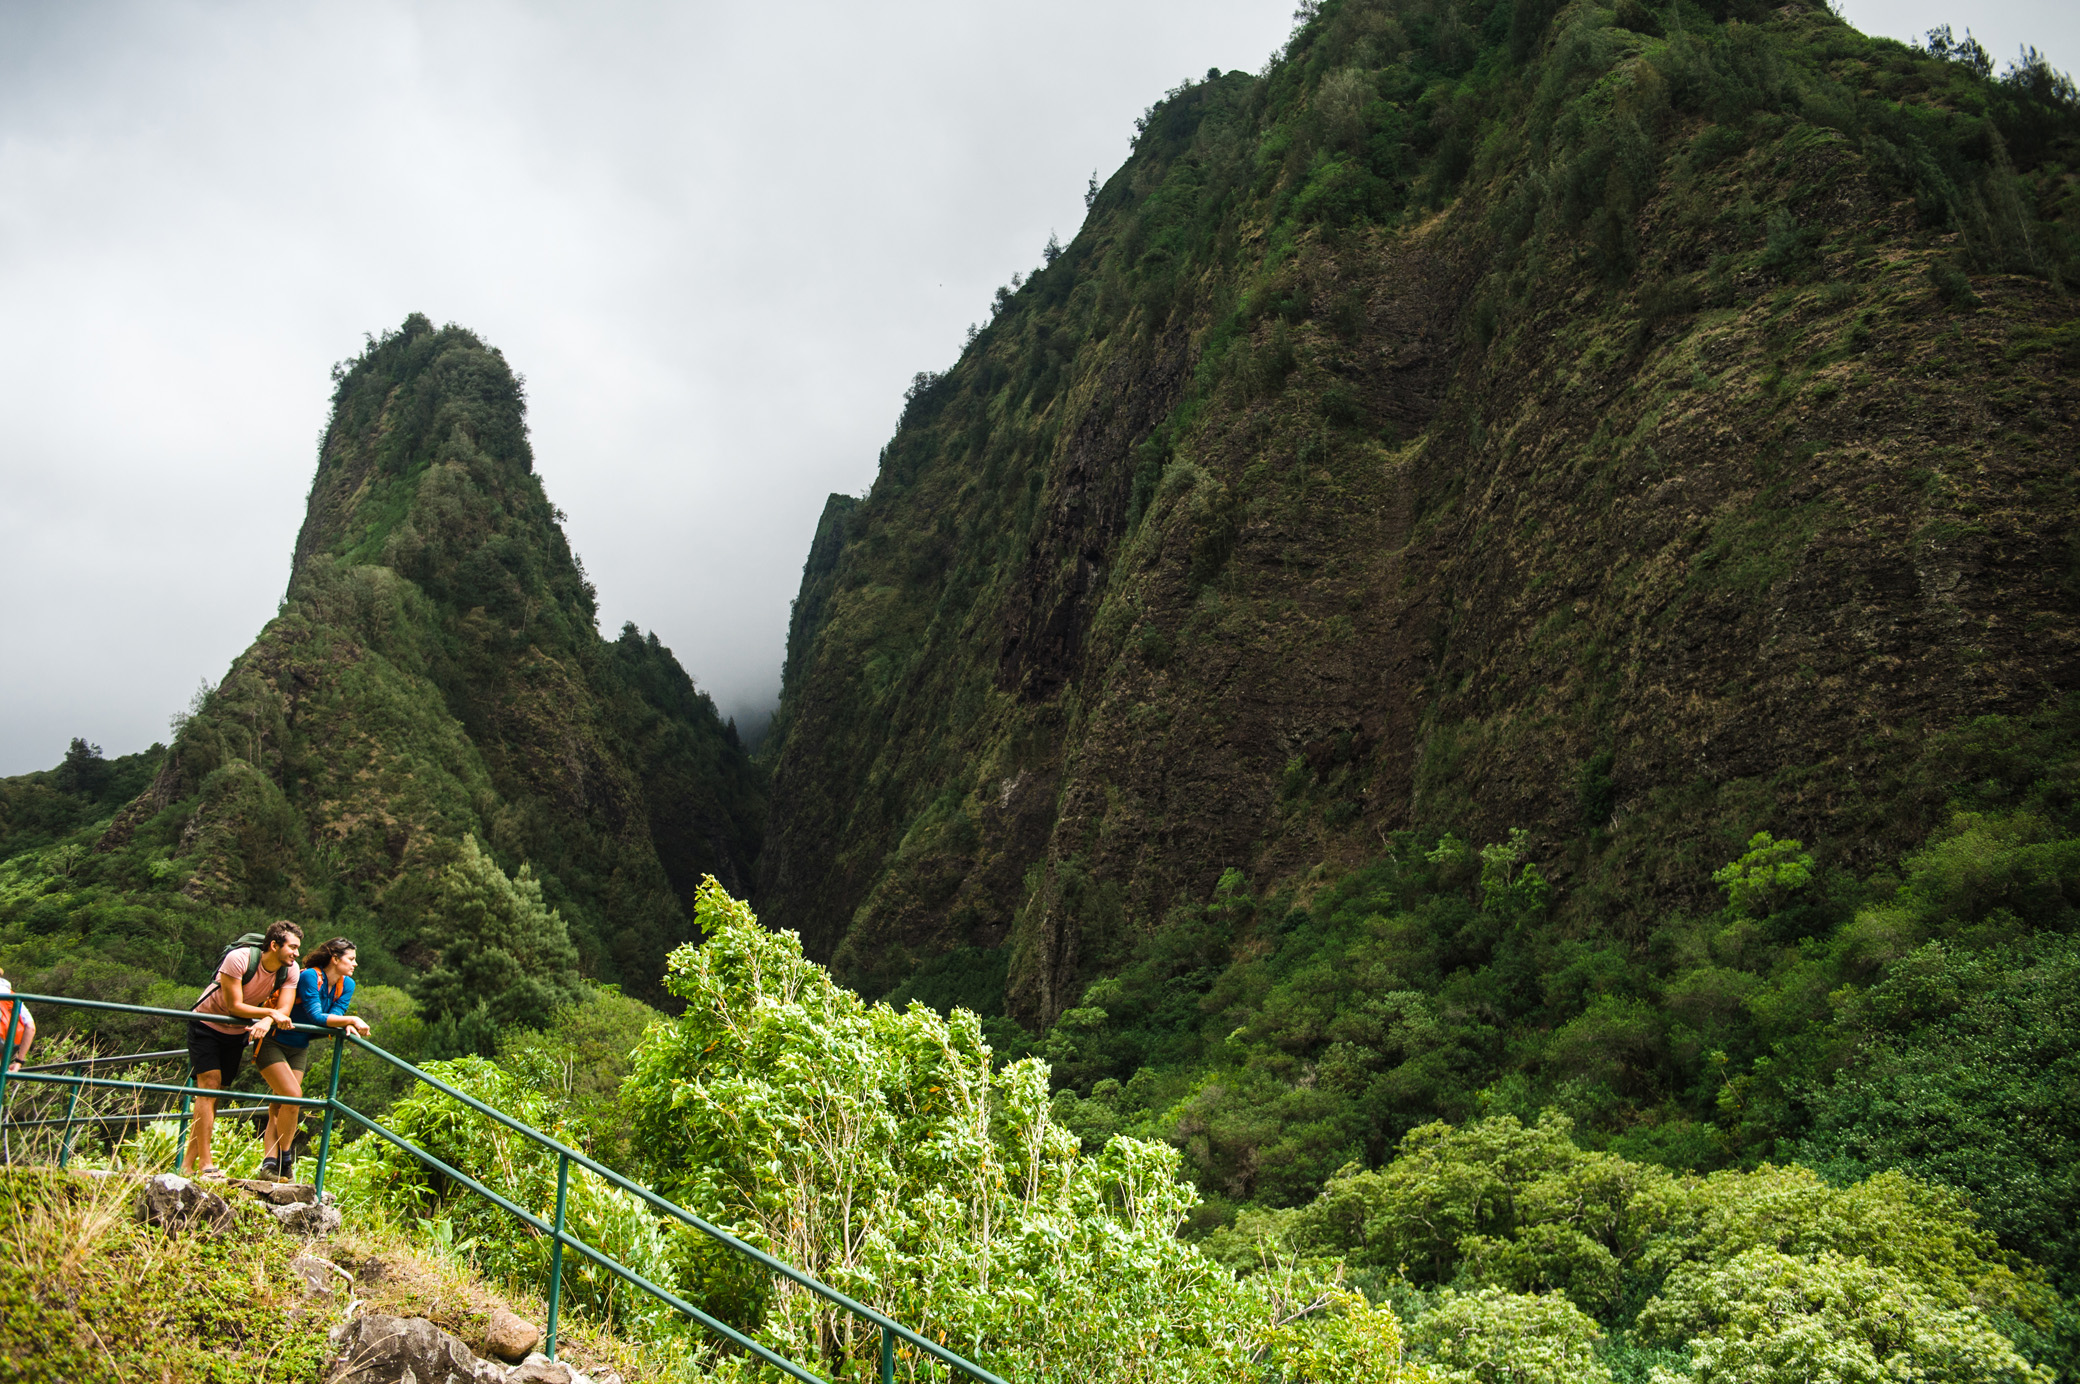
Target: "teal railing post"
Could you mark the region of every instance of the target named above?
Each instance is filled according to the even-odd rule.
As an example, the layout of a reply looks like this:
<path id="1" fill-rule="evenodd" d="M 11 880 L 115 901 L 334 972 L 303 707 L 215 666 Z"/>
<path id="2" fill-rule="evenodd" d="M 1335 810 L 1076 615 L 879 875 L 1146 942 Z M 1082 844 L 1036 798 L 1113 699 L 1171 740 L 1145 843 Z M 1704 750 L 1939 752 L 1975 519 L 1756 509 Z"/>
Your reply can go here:
<path id="1" fill-rule="evenodd" d="M 337 1102 L 343 1052 L 344 1030 L 334 1036 L 334 1050 L 324 1116 L 322 1121 L 320 1142 L 313 1189 L 322 1197 L 329 1150 L 329 1145 Z"/>
<path id="2" fill-rule="evenodd" d="M 569 1162 L 568 1154 L 559 1153 L 557 1187 L 553 1223 L 552 1269 L 548 1305 L 548 1319 L 546 1341 L 546 1355 L 551 1360 L 555 1359 L 560 1299 L 563 1242 Z"/>
<path id="3" fill-rule="evenodd" d="M 69 1095 L 57 1166 L 62 1170 L 67 1167 L 72 1136 L 74 1114 L 79 1094 L 82 1088 L 81 1084 L 73 1084 Z M 92 1074 L 93 1069 L 90 1065 L 88 1072 Z"/>
<path id="4" fill-rule="evenodd" d="M 175 1168 L 178 1169 L 185 1163 L 193 1096 L 184 1090 L 182 1094 L 176 1146 Z M 184 1087 L 193 1087 L 195 1074 L 191 1056 L 183 1082 Z"/>
<path id="5" fill-rule="evenodd" d="M 892 1329 L 884 1324 L 881 1331 L 879 1374 L 881 1384 L 893 1384 L 894 1378 L 895 1345 L 896 1339 Z"/>

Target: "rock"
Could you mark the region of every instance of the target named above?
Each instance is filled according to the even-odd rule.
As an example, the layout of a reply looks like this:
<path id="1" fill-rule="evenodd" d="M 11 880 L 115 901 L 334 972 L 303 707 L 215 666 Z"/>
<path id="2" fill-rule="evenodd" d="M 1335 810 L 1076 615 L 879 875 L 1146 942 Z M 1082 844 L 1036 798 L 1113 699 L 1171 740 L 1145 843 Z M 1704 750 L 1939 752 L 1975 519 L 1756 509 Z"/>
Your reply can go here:
<path id="1" fill-rule="evenodd" d="M 266 1182 L 251 1180 L 234 1180 L 229 1184 L 252 1194 L 268 1204 L 278 1207 L 311 1203 L 320 1200 L 317 1190 L 311 1184 Z M 324 1204 L 330 1205 L 336 1200 L 330 1192 L 323 1195 Z"/>
<path id="2" fill-rule="evenodd" d="M 159 1174 L 146 1180 L 141 1187 L 137 1203 L 137 1215 L 143 1222 L 175 1233 L 197 1225 L 212 1232 L 228 1229 L 235 1218 L 232 1208 L 224 1198 L 176 1174 Z"/>
<path id="3" fill-rule="evenodd" d="M 506 1374 L 504 1384 L 594 1384 L 584 1374 L 564 1362 L 551 1360 L 540 1353 L 529 1354 L 519 1366 Z"/>
<path id="4" fill-rule="evenodd" d="M 512 1363 L 524 1361 L 541 1340 L 541 1328 L 501 1306 L 493 1312 L 485 1329 L 485 1341 L 488 1352 L 494 1357 Z"/>
<path id="5" fill-rule="evenodd" d="M 330 1297 L 337 1281 L 346 1277 L 343 1271 L 326 1259 L 310 1255 L 301 1255 L 291 1261 L 291 1268 L 303 1282 L 307 1297 Z"/>
<path id="6" fill-rule="evenodd" d="M 508 1370 L 477 1357 L 461 1340 L 423 1318 L 404 1318 L 375 1314 L 355 1318 L 331 1334 L 338 1353 L 324 1379 L 326 1384 L 506 1384 Z"/>
<path id="7" fill-rule="evenodd" d="M 329 1235 L 338 1230 L 342 1222 L 341 1212 L 335 1207 L 316 1203 L 294 1203 L 287 1205 L 269 1207 L 286 1232 L 311 1237 Z"/>

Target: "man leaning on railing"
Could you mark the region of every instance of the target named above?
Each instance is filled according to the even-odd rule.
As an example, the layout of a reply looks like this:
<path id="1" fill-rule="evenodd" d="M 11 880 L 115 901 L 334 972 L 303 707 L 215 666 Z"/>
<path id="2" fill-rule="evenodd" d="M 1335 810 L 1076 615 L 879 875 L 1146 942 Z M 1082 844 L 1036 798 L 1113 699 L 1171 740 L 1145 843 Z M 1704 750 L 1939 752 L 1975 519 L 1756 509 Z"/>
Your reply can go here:
<path id="1" fill-rule="evenodd" d="M 285 920 L 271 924 L 262 938 L 245 937 L 232 944 L 220 959 L 215 979 L 192 1008 L 197 1015 L 188 1025 L 188 1042 L 194 1085 L 210 1089 L 228 1088 L 235 1080 L 245 1044 L 263 1040 L 276 1023 L 287 1024 L 299 973 L 295 955 L 301 943 L 301 929 Z M 224 1177 L 211 1160 L 216 1098 L 198 1097 L 181 1170 L 206 1180 Z"/>

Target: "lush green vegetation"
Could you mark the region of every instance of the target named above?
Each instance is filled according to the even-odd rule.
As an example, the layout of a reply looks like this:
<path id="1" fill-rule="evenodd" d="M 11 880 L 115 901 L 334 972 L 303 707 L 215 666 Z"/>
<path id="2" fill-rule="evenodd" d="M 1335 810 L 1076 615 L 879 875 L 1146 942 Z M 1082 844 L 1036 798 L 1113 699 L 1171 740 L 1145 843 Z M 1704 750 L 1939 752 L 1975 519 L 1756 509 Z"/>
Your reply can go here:
<path id="1" fill-rule="evenodd" d="M 1847 1180 L 1898 1168 L 1954 1190 L 2006 1249 L 2045 1264 L 2064 1293 L 2080 1292 L 2074 1090 L 2080 995 L 2080 744 L 2071 704 L 2033 720 L 1978 722 L 1931 748 L 1961 779 L 1950 817 L 1921 847 L 1864 874 L 1817 870 L 1802 843 L 1761 835 L 1715 876 L 1725 900 L 1718 910 L 1673 913 L 1651 929 L 1554 927 L 1549 887 L 1517 838 L 1475 850 L 1455 837 L 1402 833 L 1388 859 L 1339 877 L 1256 896 L 1233 870 L 1205 904 L 1181 906 L 1049 1031 L 1042 1046 L 1062 1086 L 1057 1113 L 1093 1147 L 1119 1130 L 1174 1141 L 1209 1200 L 1203 1222 L 1220 1222 L 1237 1206 L 1304 1206 L 1347 1166 L 1378 1167 L 1425 1122 L 1564 1111 L 1582 1144 L 1645 1163 L 1704 1170 L 1797 1160 Z"/>
<path id="2" fill-rule="evenodd" d="M 761 906 L 865 994 L 977 1010 L 997 1046 L 1050 1061 L 1057 1119 L 1094 1155 L 1118 1135 L 1170 1143 L 1202 1196 L 1189 1232 L 1238 1267 L 1260 1252 L 1331 1255 L 1375 1298 L 1403 1306 L 1409 1342 L 1437 1368 L 1495 1377 L 1798 1376 L 1824 1338 L 1839 1378 L 1875 1377 L 1895 1351 L 1941 1377 L 2000 1377 L 2072 1362 L 2074 941 L 2080 898 L 2073 648 L 2071 288 L 2080 276 L 2080 96 L 2033 56 L 2005 71 L 1942 31 L 1918 48 L 1857 34 L 1819 5 L 1331 3 L 1306 7 L 1289 49 L 1260 76 L 1212 72 L 1158 102 L 1076 238 L 1008 288 L 951 370 L 919 376 L 872 493 L 826 510 L 791 629 Z M 1429 1155 L 1441 1119 L 1474 1140 L 1540 1140 L 1666 1202 L 1627 1233 L 1510 1212 L 1515 1173 L 1425 1267 L 1322 1219 L 1330 1202 Z M 1838 1208 L 1898 1196 L 2026 1290 L 1988 1297 L 1804 1226 L 1791 1201 Z M 1786 1207 L 1782 1239 L 1698 1247 L 1713 1200 Z M 1554 1342 L 1544 1364 L 1483 1362 L 1512 1320 Z M 1934 1333 L 1917 1341 L 1851 1318 L 1881 1300 Z"/>
<path id="3" fill-rule="evenodd" d="M 120 1178 L 90 1179 L 46 1169 L 6 1168 L 0 1174 L 0 1365 L 10 1378 L 29 1384 L 68 1384 L 78 1380 L 156 1379 L 191 1384 L 233 1380 L 302 1381 L 316 1379 L 329 1353 L 326 1316 L 298 1310 L 305 1286 L 290 1264 L 301 1248 L 257 1202 L 239 1198 L 231 1227 L 223 1233 L 173 1236 L 139 1223 L 133 1211 L 134 1183 Z"/>
<path id="4" fill-rule="evenodd" d="M 1394 1314 L 1344 1287 L 1334 1265 L 1303 1267 L 1291 1256 L 1241 1280 L 1174 1234 L 1193 1198 L 1167 1145 L 1120 1138 L 1090 1155 L 1051 1118 L 1046 1067 L 1034 1060 L 996 1066 L 974 1015 L 867 1004 L 802 957 L 797 939 L 769 931 L 711 881 L 699 905 L 705 943 L 674 955 L 668 984 L 685 1009 L 646 1032 L 621 1093 L 638 1166 L 660 1192 L 1008 1376 L 1023 1379 L 1226 1379 L 1250 1361 L 1296 1381 L 1390 1378 L 1401 1351 Z M 639 1203 L 582 1171 L 572 1179 L 567 1215 L 595 1245 L 833 1378 L 872 1377 L 879 1337 L 791 1286 L 748 1271 L 700 1236 L 654 1219 Z M 442 1218 L 477 1244 L 492 1271 L 546 1275 L 544 1247 L 467 1191 L 441 1186 L 391 1146 L 364 1139 L 343 1157 L 339 1184 L 354 1196 Z M 537 1208 L 555 1200 L 555 1160 L 446 1098 L 429 1092 L 393 1109 L 399 1129 L 457 1167 L 495 1173 L 502 1192 Z M 597 1147 L 601 1128 L 558 1098 L 574 1025 L 563 1034 L 508 1046 L 503 1066 L 468 1058 L 438 1070 L 498 1107 Z M 669 1314 L 592 1267 L 572 1265 L 564 1280 L 578 1300 L 641 1333 L 679 1333 Z M 941 1377 L 905 1347 L 900 1378 Z M 742 1361 L 706 1355 L 715 1374 L 752 1377 Z"/>
<path id="5" fill-rule="evenodd" d="M 1171 1146 L 1121 1133 L 1082 1143 L 1059 1121 L 1042 1061 L 998 1059 L 972 1012 L 868 1004 L 714 886 L 701 902 L 704 943 L 674 955 L 670 985 L 685 1010 L 653 1022 L 620 1072 L 618 1101 L 562 1099 L 578 1059 L 623 1017 L 566 1015 L 559 1032 L 505 1047 L 501 1066 L 470 1057 L 439 1069 L 479 1097 L 595 1149 L 632 1131 L 632 1166 L 677 1201 L 1013 1378 L 1233 1379 L 1241 1369 L 1284 1380 L 1613 1381 L 1888 1379 L 2046 1384 L 2080 1358 L 2080 1309 L 2037 1264 L 2003 1247 L 1958 1190 L 1895 1169 L 1833 1182 L 1802 1166 L 1772 1164 L 1700 1175 L 1585 1146 L 1566 1114 L 1497 1114 L 1409 1129 L 1373 1168 L 1352 1162 L 1292 1209 L 1251 1208 L 1202 1236 L 1179 1236 L 1195 1197 Z M 876 1342 L 827 1308 L 580 1173 L 567 1212 L 582 1235 L 711 1312 L 839 1378 L 872 1377 Z M 351 1203 L 420 1217 L 495 1272 L 541 1283 L 548 1271 L 543 1245 L 467 1192 L 442 1185 L 388 1145 L 362 1140 L 339 1164 Z M 554 1161 L 443 1096 L 406 1100 L 393 1113 L 409 1136 L 543 1212 L 555 1198 Z M 683 1324 L 581 1263 L 564 1278 L 576 1301 L 646 1340 L 687 1339 Z M 1526 870 L 1490 856 L 1493 887 L 1525 889 Z M 744 1363 L 703 1350 L 699 1367 L 738 1378 Z M 905 1351 L 901 1378 L 929 1373 Z"/>

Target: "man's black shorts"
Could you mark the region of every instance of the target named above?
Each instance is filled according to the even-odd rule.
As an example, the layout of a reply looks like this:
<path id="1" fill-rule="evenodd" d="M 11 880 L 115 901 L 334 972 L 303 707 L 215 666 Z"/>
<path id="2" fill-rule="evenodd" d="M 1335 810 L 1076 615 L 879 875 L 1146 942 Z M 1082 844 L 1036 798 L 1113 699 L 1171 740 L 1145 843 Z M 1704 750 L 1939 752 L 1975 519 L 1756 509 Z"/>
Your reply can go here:
<path id="1" fill-rule="evenodd" d="M 188 1049 L 193 1071 L 196 1075 L 210 1071 L 222 1072 L 221 1086 L 229 1088 L 236 1078 L 246 1040 L 244 1035 L 226 1035 L 198 1020 L 191 1020 L 188 1029 Z"/>

